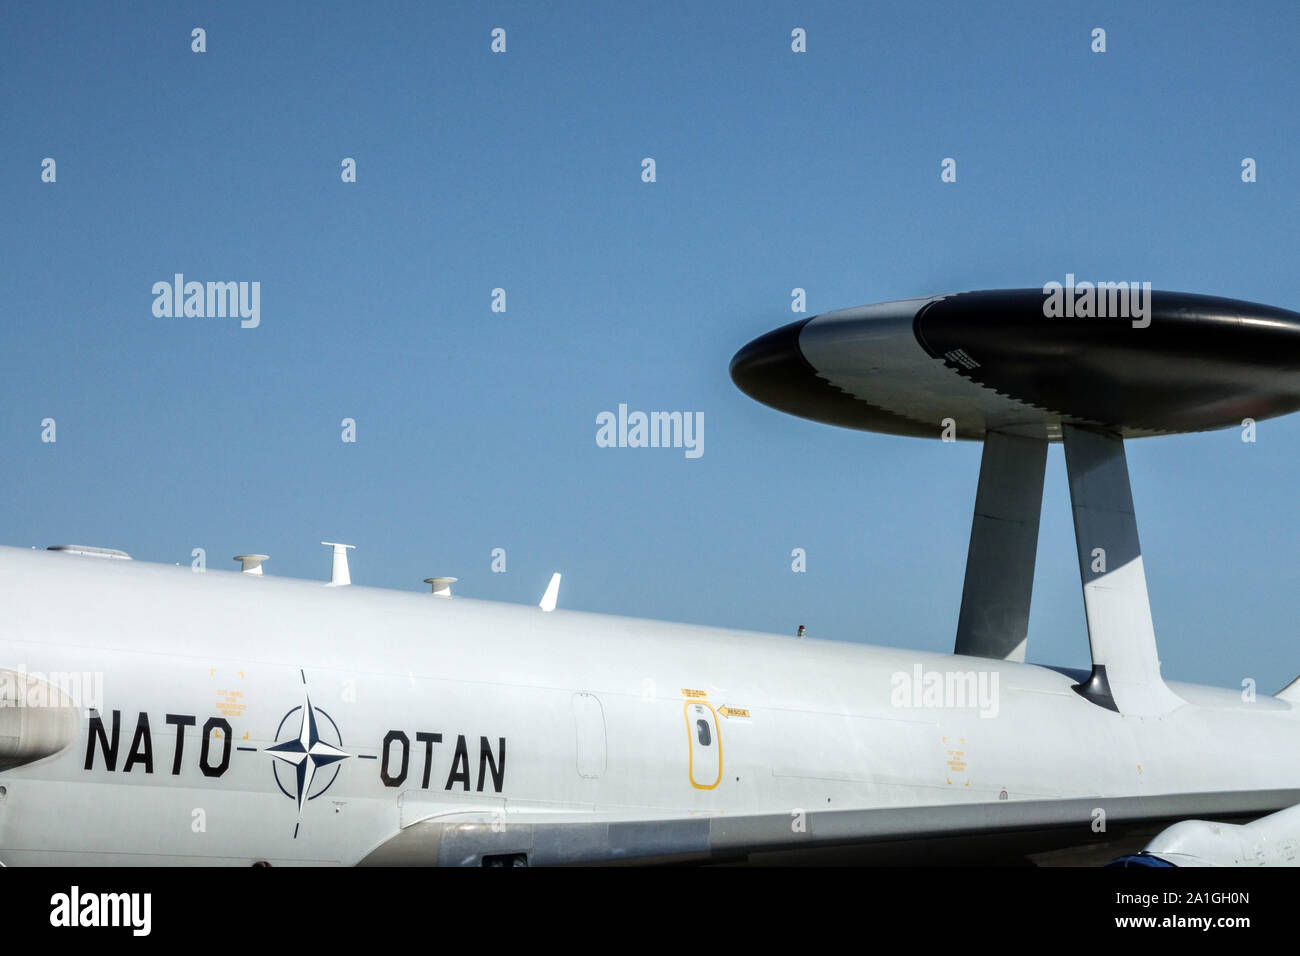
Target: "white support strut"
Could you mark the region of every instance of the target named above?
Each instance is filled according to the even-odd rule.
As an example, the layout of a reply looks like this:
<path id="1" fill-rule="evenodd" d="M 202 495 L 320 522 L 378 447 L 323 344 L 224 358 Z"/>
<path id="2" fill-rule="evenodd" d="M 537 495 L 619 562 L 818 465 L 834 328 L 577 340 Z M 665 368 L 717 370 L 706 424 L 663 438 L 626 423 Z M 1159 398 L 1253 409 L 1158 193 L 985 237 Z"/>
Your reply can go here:
<path id="1" fill-rule="evenodd" d="M 1165 685 L 1161 673 L 1122 437 L 1116 433 L 1063 424 L 1063 438 L 1093 669 L 1089 680 L 1074 689 L 1094 703 L 1126 715 L 1153 716 L 1168 712 L 1186 703 Z"/>

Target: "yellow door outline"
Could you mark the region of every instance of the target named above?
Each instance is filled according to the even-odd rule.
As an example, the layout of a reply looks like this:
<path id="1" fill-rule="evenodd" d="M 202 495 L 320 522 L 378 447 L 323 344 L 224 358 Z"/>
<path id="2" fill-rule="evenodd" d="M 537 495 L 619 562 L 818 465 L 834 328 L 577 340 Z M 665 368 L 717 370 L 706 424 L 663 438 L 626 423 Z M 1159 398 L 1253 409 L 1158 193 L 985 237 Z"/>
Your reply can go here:
<path id="1" fill-rule="evenodd" d="M 688 778 L 695 789 L 704 790 L 710 790 L 716 788 L 722 779 L 723 771 L 723 752 L 719 721 L 716 710 L 705 700 L 696 699 L 684 701 L 683 714 L 688 734 L 689 757 L 688 770 Z M 712 784 L 699 784 L 694 781 L 693 764 L 695 729 L 692 725 L 689 709 L 692 705 L 701 705 L 707 707 L 713 715 L 712 732 L 718 748 L 718 773 L 717 778 Z"/>

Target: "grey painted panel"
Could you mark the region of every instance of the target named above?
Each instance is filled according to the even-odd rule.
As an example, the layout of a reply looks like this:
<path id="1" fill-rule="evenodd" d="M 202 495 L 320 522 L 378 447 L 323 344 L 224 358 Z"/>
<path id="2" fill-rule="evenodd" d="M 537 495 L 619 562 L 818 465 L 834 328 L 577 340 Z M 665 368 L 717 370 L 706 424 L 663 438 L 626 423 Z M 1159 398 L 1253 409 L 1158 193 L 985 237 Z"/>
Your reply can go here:
<path id="1" fill-rule="evenodd" d="M 954 652 L 971 656 L 1024 661 L 1035 565 L 1047 447 L 1046 439 L 1029 438 L 989 431 L 985 437 Z"/>

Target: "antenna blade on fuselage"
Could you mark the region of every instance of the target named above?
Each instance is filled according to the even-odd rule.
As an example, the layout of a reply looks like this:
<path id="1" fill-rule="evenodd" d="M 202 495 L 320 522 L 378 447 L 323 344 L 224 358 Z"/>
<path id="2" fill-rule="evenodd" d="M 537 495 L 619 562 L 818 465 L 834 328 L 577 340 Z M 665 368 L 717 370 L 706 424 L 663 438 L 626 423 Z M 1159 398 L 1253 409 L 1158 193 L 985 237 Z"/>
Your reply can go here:
<path id="1" fill-rule="evenodd" d="M 553 575 L 538 606 L 545 612 L 555 611 L 561 578 L 561 574 L 557 571 Z"/>

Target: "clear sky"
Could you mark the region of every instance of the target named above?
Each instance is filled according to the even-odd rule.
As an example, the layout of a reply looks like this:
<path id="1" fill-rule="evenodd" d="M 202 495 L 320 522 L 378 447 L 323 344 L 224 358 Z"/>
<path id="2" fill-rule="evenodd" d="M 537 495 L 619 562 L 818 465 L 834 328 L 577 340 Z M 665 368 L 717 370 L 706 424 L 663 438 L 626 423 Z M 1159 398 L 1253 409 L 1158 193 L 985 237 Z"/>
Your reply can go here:
<path id="1" fill-rule="evenodd" d="M 0 503 L 0 543 L 27 547 L 69 542 L 123 548 L 142 560 L 187 564 L 200 546 L 215 569 L 240 552 L 269 552 L 267 573 L 325 579 L 330 564 L 320 539 L 351 542 L 354 583 L 419 591 L 430 574 L 458 575 L 460 595 L 536 603 L 553 569 L 564 571 L 561 607 L 748 628 L 936 650 L 952 648 L 981 447 L 850 432 L 787 417 L 743 397 L 726 374 L 731 355 L 755 335 L 792 320 L 791 289 L 807 289 L 808 314 L 889 299 L 967 289 L 1038 286 L 1069 273 L 1300 308 L 1296 245 L 1300 7 L 1293 4 L 800 3 L 9 4 L 0 41 Z M 1261 424 L 1254 445 L 1234 431 L 1131 442 L 1127 450 L 1165 676 L 1232 686 L 1251 676 L 1269 693 L 1300 671 L 1296 466 L 1300 415 Z M 1086 667 L 1089 655 L 1060 446 L 1050 454 L 1028 654 L 1037 661 Z M 190 280 L 260 282 L 260 326 L 244 330 L 237 318 L 155 318 L 152 285 L 181 272 Z M 596 447 L 596 415 L 618 408 L 703 412 L 704 452 Z M 1258 182 L 1241 182 L 1242 158 L 1257 160 Z M 957 183 L 940 182 L 943 158 L 957 160 Z M 791 572 L 792 548 L 807 550 L 807 573 Z M 506 549 L 506 574 L 491 572 L 491 549 Z M 793 28 L 807 30 L 807 53 L 791 52 Z M 1093 28 L 1106 29 L 1106 53 L 1090 52 Z M 206 53 L 191 52 L 192 28 L 206 29 Z M 341 182 L 343 158 L 356 159 L 357 182 Z M 56 183 L 41 182 L 43 158 L 56 159 Z M 41 442 L 43 418 L 55 419 L 57 442 Z M 506 53 L 490 51 L 495 27 L 506 30 Z M 493 288 L 506 289 L 506 312 L 491 311 Z M 356 420 L 356 442 L 341 441 L 343 418 Z M 642 182 L 644 157 L 655 159 L 657 182 Z"/>

